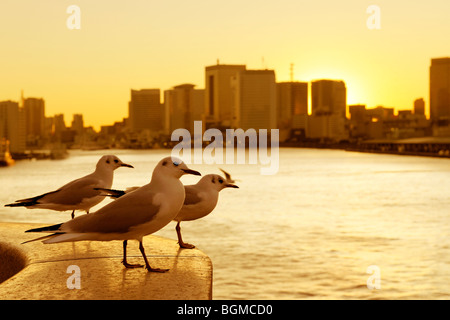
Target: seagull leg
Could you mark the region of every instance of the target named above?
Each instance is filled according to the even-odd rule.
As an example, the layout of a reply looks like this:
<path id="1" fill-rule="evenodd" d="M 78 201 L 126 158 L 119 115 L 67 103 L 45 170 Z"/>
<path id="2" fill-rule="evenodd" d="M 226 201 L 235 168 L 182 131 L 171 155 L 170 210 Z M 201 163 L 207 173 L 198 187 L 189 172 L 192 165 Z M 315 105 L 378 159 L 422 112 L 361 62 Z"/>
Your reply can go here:
<path id="1" fill-rule="evenodd" d="M 74 219 L 75 215 L 74 217 L 75 210 L 73 210 L 71 216 L 72 219 Z"/>
<path id="2" fill-rule="evenodd" d="M 182 248 L 191 249 L 195 248 L 195 245 L 189 244 L 190 243 L 185 243 L 183 242 L 181 234 L 180 221 L 178 221 L 176 226 L 176 230 L 178 239 L 179 246 Z"/>
<path id="3" fill-rule="evenodd" d="M 122 262 L 125 267 L 128 268 L 139 268 L 144 267 L 143 265 L 139 264 L 128 264 L 127 261 L 126 254 L 127 240 L 124 240 L 123 245 L 123 258 Z"/>
<path id="4" fill-rule="evenodd" d="M 164 273 L 170 270 L 168 269 L 163 269 L 155 268 L 151 268 L 148 262 L 144 249 L 142 241 L 140 241 L 139 244 L 139 248 L 145 261 L 146 267 L 146 268 L 148 271 L 149 272 L 155 272 Z"/>

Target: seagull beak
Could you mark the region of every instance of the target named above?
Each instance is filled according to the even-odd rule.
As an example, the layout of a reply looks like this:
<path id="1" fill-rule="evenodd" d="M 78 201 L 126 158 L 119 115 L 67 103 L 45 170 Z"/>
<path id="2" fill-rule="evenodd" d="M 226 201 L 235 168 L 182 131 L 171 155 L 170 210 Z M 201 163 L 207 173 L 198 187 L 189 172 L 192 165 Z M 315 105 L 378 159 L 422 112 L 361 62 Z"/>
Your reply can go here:
<path id="1" fill-rule="evenodd" d="M 225 187 L 236 188 L 240 188 L 238 186 L 234 184 L 229 183 L 225 185 Z"/>
<path id="2" fill-rule="evenodd" d="M 189 169 L 180 169 L 186 174 L 191 174 L 201 176 L 201 173 L 197 171 Z"/>
<path id="3" fill-rule="evenodd" d="M 132 165 L 124 163 L 123 163 L 119 166 L 123 167 L 134 168 Z"/>

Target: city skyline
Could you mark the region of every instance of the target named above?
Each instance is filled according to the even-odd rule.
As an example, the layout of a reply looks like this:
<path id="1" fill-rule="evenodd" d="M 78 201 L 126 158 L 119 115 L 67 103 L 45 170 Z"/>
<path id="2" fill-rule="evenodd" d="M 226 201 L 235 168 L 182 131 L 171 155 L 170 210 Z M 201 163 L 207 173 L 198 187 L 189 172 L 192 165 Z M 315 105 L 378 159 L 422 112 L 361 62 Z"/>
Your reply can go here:
<path id="1" fill-rule="evenodd" d="M 373 109 L 381 107 L 385 108 L 389 108 L 398 113 L 406 110 L 414 112 L 417 101 L 421 101 L 423 105 L 424 113 L 430 119 L 431 105 L 426 105 L 426 100 L 422 97 L 416 97 L 408 107 L 402 108 L 394 106 L 386 106 L 380 103 L 370 106 L 365 103 L 349 103 L 348 92 L 347 88 L 348 84 L 343 79 L 316 79 L 309 81 L 300 81 L 293 79 L 285 81 L 277 81 L 275 70 L 265 69 L 258 69 L 252 70 L 246 69 L 247 66 L 242 64 L 238 65 L 222 64 L 217 60 L 217 64 L 203 67 L 208 78 L 208 70 L 212 68 L 219 68 L 223 67 L 242 68 L 243 71 L 256 72 L 271 72 L 274 76 L 274 84 L 278 86 L 285 84 L 301 84 L 306 85 L 307 108 L 309 115 L 315 115 L 313 97 L 312 92 L 315 90 L 312 88 L 320 83 L 330 83 L 334 82 L 343 84 L 344 96 L 344 101 L 342 102 L 345 107 L 344 117 L 350 118 L 350 111 L 349 107 L 353 105 L 363 105 Z M 169 88 L 163 89 L 159 87 L 151 88 L 129 88 L 128 95 L 127 107 L 124 114 L 108 123 L 98 122 L 96 126 L 85 122 L 85 127 L 91 127 L 100 132 L 101 127 L 110 125 L 119 121 L 130 118 L 133 119 L 131 105 L 133 100 L 133 96 L 147 92 L 156 95 L 158 101 L 153 102 L 163 107 L 168 103 L 170 104 L 170 95 L 167 94 L 178 88 L 189 86 L 191 88 L 195 87 L 197 91 L 208 91 L 208 86 L 205 88 L 197 88 L 197 85 L 188 83 L 173 85 Z M 16 103 L 22 101 L 18 104 L 24 106 L 24 101 L 41 101 L 45 106 L 43 109 L 45 117 L 50 118 L 62 115 L 62 120 L 67 127 L 70 127 L 70 120 L 65 121 L 64 115 L 69 117 L 81 115 L 85 117 L 83 113 L 72 111 L 65 113 L 58 112 L 50 115 L 48 113 L 48 107 L 45 97 L 24 97 L 23 89 L 20 94 L 20 99 L 7 99 L 1 100 L 6 102 L 10 101 Z M 434 60 L 450 60 L 447 56 L 443 58 L 434 58 L 430 59 L 430 68 Z M 204 102 L 204 114 L 207 115 L 209 107 L 207 99 Z M 279 110 L 280 106 L 278 101 L 275 106 L 277 115 L 279 117 L 278 113 L 283 111 Z M 147 126 L 142 121 L 146 119 L 140 119 L 142 125 Z M 275 128 L 279 125 L 272 126 Z"/>
<path id="2" fill-rule="evenodd" d="M 365 104 L 371 107 L 379 105 L 401 109 L 412 109 L 414 100 L 422 97 L 429 106 L 428 81 L 429 62 L 431 58 L 449 56 L 450 44 L 439 39 L 450 30 L 450 23 L 447 18 L 450 7 L 448 1 L 413 3 L 409 1 L 377 1 L 381 15 L 381 29 L 372 30 L 367 27 L 367 21 L 371 14 L 366 11 L 373 3 L 369 1 L 350 0 L 343 4 L 327 1 L 308 3 L 300 1 L 230 1 L 226 3 L 195 1 L 187 3 L 181 1 L 152 3 L 138 2 L 124 6 L 122 2 L 115 1 L 38 3 L 26 0 L 20 2 L 4 1 L 0 4 L 0 28 L 5 31 L 1 34 L 0 39 L 4 45 L 0 100 L 19 100 L 21 90 L 29 97 L 43 97 L 46 101 L 46 115 L 83 113 L 87 127 L 91 125 L 98 129 L 103 124 L 108 124 L 124 117 L 127 113 L 130 89 L 160 88 L 162 92 L 182 83 L 196 84 L 196 88 L 205 88 L 203 66 L 216 64 L 217 59 L 224 64 L 246 64 L 249 69 L 270 69 L 275 71 L 277 82 L 290 81 L 292 63 L 294 80 L 308 82 L 319 79 L 342 79 L 347 85 L 347 104 Z M 71 30 L 65 25 L 69 15 L 66 11 L 71 4 L 79 5 L 81 15 L 80 29 Z"/>

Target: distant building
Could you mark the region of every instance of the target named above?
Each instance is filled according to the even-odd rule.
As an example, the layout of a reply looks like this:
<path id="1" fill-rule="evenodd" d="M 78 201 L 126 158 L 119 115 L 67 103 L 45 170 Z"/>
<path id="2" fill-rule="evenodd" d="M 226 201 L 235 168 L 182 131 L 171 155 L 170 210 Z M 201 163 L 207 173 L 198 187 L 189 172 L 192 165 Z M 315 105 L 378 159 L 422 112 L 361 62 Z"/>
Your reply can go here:
<path id="1" fill-rule="evenodd" d="M 414 114 L 417 115 L 425 115 L 425 102 L 423 98 L 419 98 L 414 101 Z"/>
<path id="2" fill-rule="evenodd" d="M 446 119 L 450 119 L 450 58 L 438 58 L 431 60 L 430 73 L 430 117 L 433 122 Z"/>
<path id="3" fill-rule="evenodd" d="M 308 119 L 307 137 L 317 139 L 325 139 L 337 141 L 345 140 L 349 137 L 346 113 L 346 87 L 344 81 L 330 80 L 317 80 L 311 82 L 311 115 Z"/>
<path id="4" fill-rule="evenodd" d="M 66 130 L 66 126 L 64 118 L 64 114 L 56 114 L 53 119 L 54 119 L 53 124 L 53 133 L 57 136 L 61 136 L 62 132 L 63 132 Z"/>
<path id="5" fill-rule="evenodd" d="M 25 115 L 23 109 L 19 107 L 19 103 L 12 101 L 0 101 L 0 139 L 5 138 L 10 141 L 10 149 L 11 153 L 21 153 L 25 152 L 26 148 L 26 138 Z"/>
<path id="6" fill-rule="evenodd" d="M 292 124 L 292 120 L 295 115 L 303 115 L 308 114 L 308 82 L 281 82 L 276 84 L 277 88 L 277 119 L 279 129 L 286 127 L 290 128 Z"/>
<path id="7" fill-rule="evenodd" d="M 273 129 L 277 128 L 276 102 L 276 91 L 275 72 L 272 70 L 240 70 L 232 79 L 232 88 L 234 100 L 231 125 L 232 127 L 246 130 L 251 128 L 256 130 L 263 129 Z"/>
<path id="8" fill-rule="evenodd" d="M 26 132 L 28 141 L 36 141 L 41 139 L 45 134 L 45 104 L 44 99 L 40 98 L 25 98 L 23 101 L 23 105 L 25 116 Z"/>
<path id="9" fill-rule="evenodd" d="M 164 93 L 165 120 L 164 130 L 167 135 L 179 128 L 184 128 L 188 130 L 192 133 L 194 132 L 194 121 L 202 121 L 204 116 L 205 108 L 205 90 L 201 89 L 194 89 L 195 85 L 191 84 L 183 84 L 174 87 L 170 90 L 166 90 Z"/>
<path id="10" fill-rule="evenodd" d="M 292 129 L 302 129 L 303 136 L 306 128 L 304 119 L 308 114 L 308 82 L 280 82 L 276 84 L 277 88 L 277 113 L 276 111 L 277 119 L 277 127 L 279 130 L 279 138 L 281 142 L 285 141 L 292 137 Z"/>
<path id="11" fill-rule="evenodd" d="M 366 111 L 366 105 L 349 105 L 350 123 L 350 136 L 357 139 L 362 138 L 366 138 L 370 135 L 368 133 L 369 127 L 371 120 Z"/>
<path id="12" fill-rule="evenodd" d="M 347 119 L 338 113 L 332 114 L 312 115 L 308 117 L 306 136 L 309 138 L 314 139 L 337 141 L 337 142 L 349 139 L 349 133 L 347 127 Z"/>
<path id="13" fill-rule="evenodd" d="M 153 132 L 159 132 L 163 130 L 164 126 L 164 108 L 160 101 L 160 89 L 143 89 L 141 90 L 131 90 L 131 99 L 129 103 L 129 126 L 132 131 L 137 132 L 147 129 Z"/>
<path id="14" fill-rule="evenodd" d="M 430 119 L 432 122 L 434 136 L 450 136 L 450 58 L 437 58 L 431 60 L 430 73 Z"/>
<path id="15" fill-rule="evenodd" d="M 366 110 L 366 114 L 369 120 L 368 137 L 372 139 L 389 139 L 393 138 L 391 129 L 392 125 L 396 120 L 394 113 L 394 108 L 388 108 L 381 106 L 377 106 L 377 107 Z"/>
<path id="16" fill-rule="evenodd" d="M 233 128 L 241 128 L 245 130 L 250 128 L 257 129 L 271 129 L 277 127 L 276 103 L 277 103 L 275 74 L 274 70 L 247 70 L 245 65 L 224 65 L 218 64 L 213 66 L 207 66 L 205 69 L 205 114 L 206 128 L 216 128 L 220 129 Z"/>
<path id="17" fill-rule="evenodd" d="M 206 127 L 221 127 L 225 128 L 229 127 L 236 121 L 235 116 L 236 112 L 234 99 L 235 95 L 231 80 L 236 78 L 239 72 L 246 70 L 246 65 L 226 65 L 218 64 L 216 65 L 205 67 L 205 107 Z"/>
<path id="18" fill-rule="evenodd" d="M 349 107 L 350 117 L 350 137 L 354 139 L 397 139 L 423 137 L 430 134 L 430 125 L 424 114 L 416 114 L 409 110 L 399 110 L 397 115 L 394 114 L 394 108 L 387 108 L 380 106 L 370 109 L 366 109 L 364 105 L 353 105 Z"/>
<path id="19" fill-rule="evenodd" d="M 371 118 L 372 122 L 383 121 L 388 120 L 392 120 L 395 118 L 394 113 L 394 108 L 388 108 L 381 106 L 377 106 L 377 107 L 369 109 L 366 110 L 367 115 Z"/>
<path id="20" fill-rule="evenodd" d="M 84 131 L 84 124 L 83 115 L 81 114 L 75 114 L 74 113 L 73 118 L 71 125 L 71 129 L 75 131 L 78 134 L 76 135 L 81 135 Z"/>
<path id="21" fill-rule="evenodd" d="M 311 87 L 311 91 L 312 115 L 315 116 L 336 114 L 340 114 L 341 116 L 346 117 L 346 87 L 344 81 L 328 80 L 317 80 L 312 82 Z"/>

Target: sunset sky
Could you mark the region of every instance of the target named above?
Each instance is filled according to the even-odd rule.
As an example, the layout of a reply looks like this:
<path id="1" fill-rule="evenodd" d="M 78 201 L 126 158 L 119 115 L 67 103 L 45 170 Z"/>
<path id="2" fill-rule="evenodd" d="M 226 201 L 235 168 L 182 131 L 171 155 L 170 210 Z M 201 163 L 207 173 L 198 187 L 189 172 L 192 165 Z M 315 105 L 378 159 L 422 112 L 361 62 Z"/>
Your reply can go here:
<path id="1" fill-rule="evenodd" d="M 427 113 L 429 100 L 428 85 L 430 58 L 450 56 L 450 1 L 446 0 L 343 0 L 339 1 L 323 0 L 312 1 L 296 0 L 206 0 L 174 1 L 135 0 L 127 1 L 105 0 L 1 0 L 0 5 L 0 100 L 19 100 L 22 89 L 26 97 L 41 97 L 45 99 L 47 117 L 64 112 L 66 124 L 70 125 L 73 113 L 83 113 L 86 125 L 93 125 L 96 129 L 127 117 L 130 89 L 159 88 L 163 91 L 181 83 L 192 83 L 204 89 L 204 66 L 216 64 L 218 58 L 222 64 L 246 64 L 249 69 L 269 68 L 275 70 L 277 81 L 288 81 L 290 77 L 290 64 L 294 63 L 294 79 L 300 81 L 329 78 L 344 80 L 347 86 L 348 104 L 363 103 L 370 108 L 379 105 L 401 109 L 411 109 L 415 98 L 425 98 Z M 369 30 L 365 24 L 370 15 L 365 9 L 373 4 L 381 8 L 381 30 Z M 81 8 L 81 30 L 69 30 L 65 22 L 70 15 L 65 11 L 72 4 Z"/>

